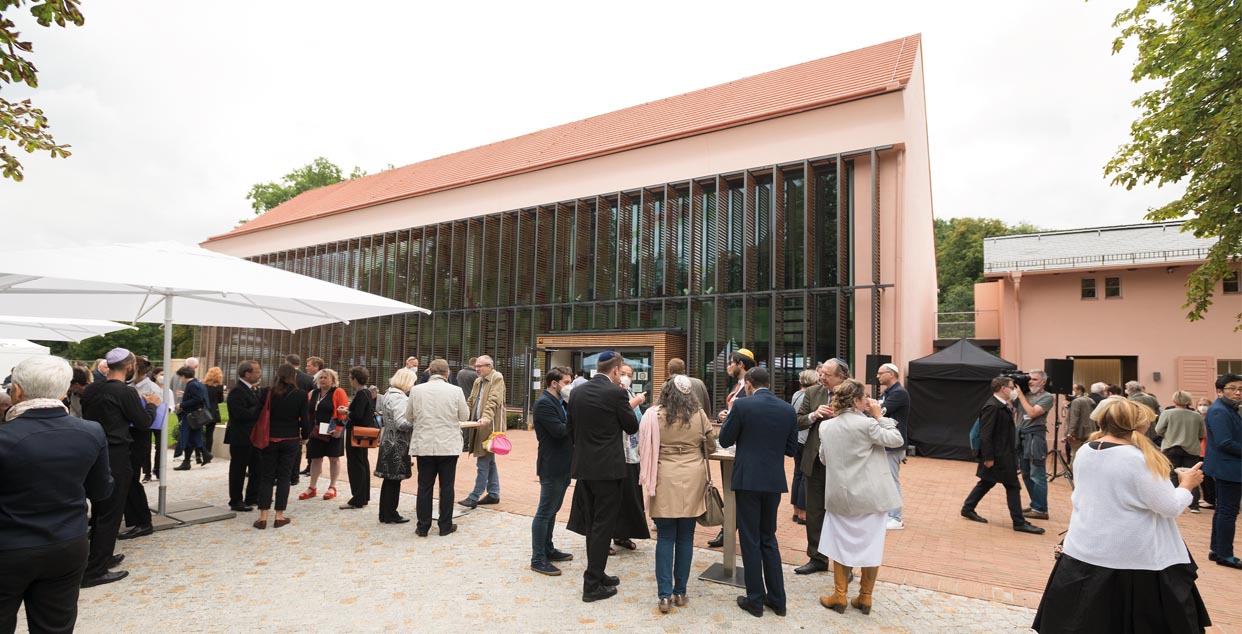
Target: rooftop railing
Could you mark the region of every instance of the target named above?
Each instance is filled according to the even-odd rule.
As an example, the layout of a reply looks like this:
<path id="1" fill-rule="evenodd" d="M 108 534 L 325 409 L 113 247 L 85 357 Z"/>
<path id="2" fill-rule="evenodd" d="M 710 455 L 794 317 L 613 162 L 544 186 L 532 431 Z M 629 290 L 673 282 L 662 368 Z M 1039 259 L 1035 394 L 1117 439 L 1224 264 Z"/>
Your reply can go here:
<path id="1" fill-rule="evenodd" d="M 1136 252 L 1130 253 L 1075 256 L 1071 257 L 1019 260 L 985 263 L 985 272 L 996 272 L 1080 268 L 1090 266 L 1114 266 L 1128 264 L 1134 264 L 1193 261 L 1206 259 L 1209 248 L 1201 248 Z"/>

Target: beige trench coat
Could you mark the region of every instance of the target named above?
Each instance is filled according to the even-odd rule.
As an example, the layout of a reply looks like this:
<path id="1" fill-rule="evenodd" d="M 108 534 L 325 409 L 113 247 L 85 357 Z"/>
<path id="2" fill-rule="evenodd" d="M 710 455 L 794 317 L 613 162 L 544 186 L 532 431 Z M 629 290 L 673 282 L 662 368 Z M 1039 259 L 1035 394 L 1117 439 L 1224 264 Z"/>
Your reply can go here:
<path id="1" fill-rule="evenodd" d="M 655 495 L 648 499 L 648 512 L 651 518 L 680 518 L 697 517 L 705 512 L 704 494 L 707 476 L 706 456 L 716 451 L 716 442 L 711 422 L 703 411 L 696 411 L 688 427 L 681 424 L 667 425 L 663 412 L 659 412 L 660 452 L 656 481 Z"/>
<path id="2" fill-rule="evenodd" d="M 491 428 L 480 428 L 472 430 L 468 433 L 468 450 L 474 457 L 483 457 L 489 453 L 483 445 L 492 432 L 502 432 L 506 430 L 506 417 L 505 406 L 506 390 L 504 378 L 499 371 L 493 370 L 486 379 L 482 377 L 476 378 L 467 402 L 471 420 L 491 419 Z M 475 412 L 481 398 L 483 404 L 480 415 L 476 417 Z"/>

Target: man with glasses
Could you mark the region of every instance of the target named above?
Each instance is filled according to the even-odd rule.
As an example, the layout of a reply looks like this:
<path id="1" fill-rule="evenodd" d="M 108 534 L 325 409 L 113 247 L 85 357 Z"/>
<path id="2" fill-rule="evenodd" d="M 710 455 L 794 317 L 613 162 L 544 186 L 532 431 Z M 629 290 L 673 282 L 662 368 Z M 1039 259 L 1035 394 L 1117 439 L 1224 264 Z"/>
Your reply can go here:
<path id="1" fill-rule="evenodd" d="M 469 452 L 476 457 L 477 474 L 475 486 L 469 496 L 457 503 L 468 508 L 475 508 L 479 505 L 499 504 L 500 498 L 500 486 L 495 454 L 486 449 L 486 442 L 492 433 L 505 431 L 506 423 L 505 403 L 506 389 L 502 374 L 494 369 L 494 362 L 490 356 L 484 355 L 477 358 L 473 369 L 478 373 L 467 402 L 474 420 L 484 422 L 484 426 L 469 431 Z"/>
<path id="2" fill-rule="evenodd" d="M 806 526 L 808 544 L 807 553 L 810 558 L 807 563 L 795 568 L 795 574 L 804 575 L 827 571 L 829 566 L 827 557 L 818 551 L 825 515 L 825 467 L 819 458 L 819 422 L 836 416 L 831 406 L 833 389 L 849 377 L 849 367 L 842 359 L 834 358 L 821 364 L 817 369 L 820 379 L 820 384 L 808 388 L 798 411 L 798 428 L 808 430 L 808 435 L 798 468 L 802 470 L 806 489 L 806 505 L 807 509 Z"/>
<path id="3" fill-rule="evenodd" d="M 1242 496 L 1242 416 L 1239 411 L 1242 406 L 1242 376 L 1229 373 L 1219 376 L 1215 384 L 1219 397 L 1208 409 L 1205 419 L 1207 430 L 1206 450 L 1203 465 L 1203 472 L 1215 479 L 1216 504 L 1213 516 L 1210 542 L 1209 559 L 1220 565 L 1242 570 L 1242 560 L 1235 556 L 1233 546 L 1240 500 Z"/>
<path id="4" fill-rule="evenodd" d="M 899 371 L 896 365 L 887 362 L 879 368 L 876 378 L 877 382 L 884 390 L 880 399 L 883 416 L 894 419 L 903 441 L 900 448 L 886 450 L 890 471 L 900 498 L 901 488 L 899 476 L 901 464 L 904 462 L 908 440 L 907 426 L 910 409 L 910 399 L 908 393 L 899 380 Z M 904 530 L 902 506 L 888 511 L 887 530 Z"/>

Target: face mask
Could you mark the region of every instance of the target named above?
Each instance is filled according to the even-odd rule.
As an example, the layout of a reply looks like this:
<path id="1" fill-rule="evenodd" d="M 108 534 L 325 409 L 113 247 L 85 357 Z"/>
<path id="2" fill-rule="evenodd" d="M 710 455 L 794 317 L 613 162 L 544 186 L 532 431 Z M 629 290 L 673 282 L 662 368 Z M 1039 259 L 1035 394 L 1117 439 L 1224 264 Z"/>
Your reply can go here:
<path id="1" fill-rule="evenodd" d="M 1208 406 L 1201 405 L 1197 407 L 1198 412 L 1202 414 L 1206 414 L 1208 410 Z"/>
<path id="2" fill-rule="evenodd" d="M 1014 388 L 1010 390 L 1009 395 L 1009 400 L 1012 401 L 1016 401 L 1018 396 L 1018 389 Z"/>
<path id="3" fill-rule="evenodd" d="M 631 378 L 628 376 L 621 376 L 620 381 L 621 385 L 628 388 L 632 382 Z"/>

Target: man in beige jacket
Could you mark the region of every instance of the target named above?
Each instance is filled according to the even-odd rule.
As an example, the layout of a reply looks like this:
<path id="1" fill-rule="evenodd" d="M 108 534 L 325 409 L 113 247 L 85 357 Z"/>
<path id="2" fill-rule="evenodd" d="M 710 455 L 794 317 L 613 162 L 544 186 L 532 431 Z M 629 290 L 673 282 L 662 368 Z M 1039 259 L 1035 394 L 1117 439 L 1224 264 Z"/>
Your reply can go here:
<path id="1" fill-rule="evenodd" d="M 474 367 L 479 376 L 475 381 L 467 402 L 473 419 L 487 424 L 468 433 L 467 450 L 476 457 L 477 476 L 474 488 L 468 497 L 457 503 L 472 509 L 479 505 L 497 504 L 500 500 L 500 483 L 494 454 L 486 449 L 485 444 L 492 432 L 505 432 L 506 422 L 505 408 L 506 388 L 502 374 L 494 369 L 494 362 L 490 356 L 484 355 L 477 358 Z"/>

